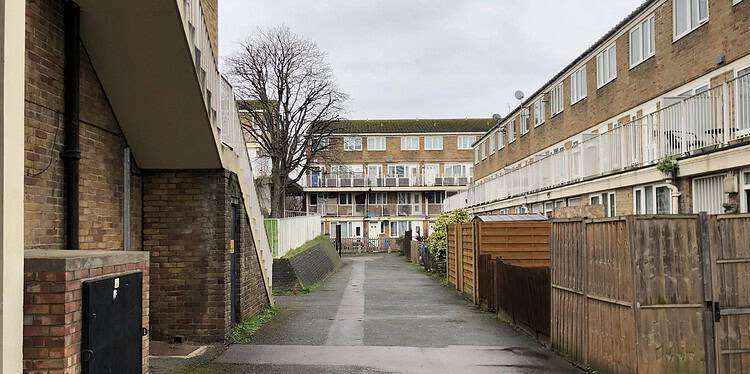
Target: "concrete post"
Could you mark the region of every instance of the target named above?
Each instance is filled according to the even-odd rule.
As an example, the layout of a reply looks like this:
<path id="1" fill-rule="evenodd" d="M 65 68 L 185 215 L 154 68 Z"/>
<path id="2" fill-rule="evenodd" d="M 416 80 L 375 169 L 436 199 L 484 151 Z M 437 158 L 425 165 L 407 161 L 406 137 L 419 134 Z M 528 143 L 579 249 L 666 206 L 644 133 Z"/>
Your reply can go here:
<path id="1" fill-rule="evenodd" d="M 23 317 L 23 264 L 24 246 L 23 242 L 24 180 L 24 90 L 25 68 L 25 0 L 0 0 L 0 83 L 0 130 L 0 198 L 0 245 L 0 315 L 0 374 L 22 373 Z"/>

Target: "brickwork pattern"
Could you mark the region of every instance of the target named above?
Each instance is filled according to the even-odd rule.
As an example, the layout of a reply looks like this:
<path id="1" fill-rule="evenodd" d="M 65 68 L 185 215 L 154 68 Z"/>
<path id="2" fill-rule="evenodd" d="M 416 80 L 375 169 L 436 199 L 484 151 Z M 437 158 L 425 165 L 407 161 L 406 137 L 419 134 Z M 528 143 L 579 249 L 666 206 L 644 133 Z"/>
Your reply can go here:
<path id="1" fill-rule="evenodd" d="M 65 272 L 25 272 L 23 350 L 24 372 L 39 374 L 68 373 L 72 374 L 81 372 L 82 295 L 82 283 L 87 280 L 139 272 L 143 272 L 143 327 L 149 329 L 149 267 L 147 263 L 134 263 Z M 149 336 L 143 336 L 143 372 L 148 373 Z"/>
<path id="2" fill-rule="evenodd" d="M 25 247 L 32 249 L 61 249 L 64 244 L 64 175 L 60 154 L 62 150 L 64 113 L 63 102 L 64 22 L 62 0 L 28 0 L 26 18 L 26 48 L 25 161 Z M 123 169 L 124 149 L 127 145 L 92 65 L 82 47 L 81 58 L 81 106 L 80 217 L 80 240 L 82 249 L 122 249 L 123 243 L 122 217 Z M 130 205 L 139 211 L 140 182 L 135 177 L 131 189 L 134 193 Z M 130 227 L 140 227 L 139 217 L 133 215 Z M 141 240 L 134 240 L 135 245 Z"/>
<path id="3" fill-rule="evenodd" d="M 218 0 L 200 0 L 203 11 L 204 18 L 207 25 L 209 36 L 214 55 L 217 59 L 219 54 L 218 45 Z"/>
<path id="4" fill-rule="evenodd" d="M 223 170 L 185 170 L 180 171 L 145 171 L 144 176 L 144 228 L 143 233 L 144 249 L 151 253 L 152 295 L 152 338 L 156 340 L 169 340 L 175 336 L 182 336 L 189 340 L 199 342 L 223 341 L 231 330 L 230 306 L 230 271 L 229 242 L 231 238 L 232 216 L 231 205 L 236 202 L 244 212 L 235 176 Z M 242 213 L 241 240 L 237 245 L 240 255 L 240 307 L 242 316 L 249 316 L 269 303 L 246 216 Z"/>
<path id="5" fill-rule="evenodd" d="M 481 178 L 525 158 L 650 100 L 709 73 L 717 68 L 716 61 L 719 56 L 725 56 L 726 64 L 750 54 L 750 3 L 746 1 L 733 5 L 731 1 L 711 0 L 709 4 L 710 21 L 677 41 L 673 41 L 673 30 L 672 1 L 667 1 L 655 10 L 656 32 L 656 55 L 630 70 L 629 60 L 629 33 L 625 33 L 616 40 L 617 50 L 617 79 L 597 90 L 595 55 L 587 60 L 587 97 L 571 107 L 570 96 L 570 77 L 564 79 L 564 111 L 551 119 L 550 106 L 547 102 L 544 125 L 533 128 L 533 116 L 529 118 L 530 132 L 520 137 L 512 144 L 506 145 L 504 149 L 477 165 L 475 172 L 476 178 Z M 520 133 L 516 127 L 516 135 Z"/>

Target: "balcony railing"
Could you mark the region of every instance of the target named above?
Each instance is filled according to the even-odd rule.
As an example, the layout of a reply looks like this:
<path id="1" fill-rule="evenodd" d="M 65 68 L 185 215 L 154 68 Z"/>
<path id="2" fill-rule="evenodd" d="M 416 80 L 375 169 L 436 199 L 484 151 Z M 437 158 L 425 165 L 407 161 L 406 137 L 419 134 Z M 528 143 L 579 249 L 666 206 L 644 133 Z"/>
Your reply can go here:
<path id="1" fill-rule="evenodd" d="M 371 218 L 401 216 L 432 216 L 441 214 L 443 211 L 443 204 L 368 204 L 364 205 L 360 204 L 313 204 L 308 206 L 308 213 L 331 217 L 366 217 Z"/>
<path id="2" fill-rule="evenodd" d="M 535 157 L 513 168 L 507 168 L 494 178 L 471 186 L 465 191 L 448 198 L 444 203 L 445 211 L 488 203 L 573 183 L 600 176 L 622 172 L 633 168 L 652 165 L 668 157 L 681 157 L 713 151 L 744 137 L 750 137 L 750 75 L 746 75 L 683 100 L 621 126 L 602 133 L 585 135 L 580 144 L 549 154 Z"/>
<path id="3" fill-rule="evenodd" d="M 363 173 L 335 174 L 316 174 L 308 173 L 304 180 L 304 187 L 319 188 L 377 187 L 457 187 L 469 185 L 472 181 L 472 177 L 434 177 L 414 176 L 410 177 L 400 176 L 370 176 Z"/>

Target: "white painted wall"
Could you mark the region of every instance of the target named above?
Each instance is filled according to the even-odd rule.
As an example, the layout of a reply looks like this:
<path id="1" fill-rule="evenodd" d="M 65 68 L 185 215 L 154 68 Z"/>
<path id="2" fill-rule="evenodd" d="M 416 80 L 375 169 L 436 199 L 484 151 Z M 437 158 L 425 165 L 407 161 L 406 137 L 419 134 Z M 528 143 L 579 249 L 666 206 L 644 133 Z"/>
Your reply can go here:
<path id="1" fill-rule="evenodd" d="M 277 258 L 282 257 L 291 250 L 299 247 L 306 242 L 315 238 L 321 235 L 321 216 L 317 215 L 306 216 L 277 219 L 278 223 L 278 245 Z"/>

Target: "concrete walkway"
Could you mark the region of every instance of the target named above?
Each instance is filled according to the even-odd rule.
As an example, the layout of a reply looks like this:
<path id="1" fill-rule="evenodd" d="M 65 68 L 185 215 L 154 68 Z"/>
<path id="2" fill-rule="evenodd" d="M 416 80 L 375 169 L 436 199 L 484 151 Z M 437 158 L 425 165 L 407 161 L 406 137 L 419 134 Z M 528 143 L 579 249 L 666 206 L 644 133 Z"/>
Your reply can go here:
<path id="1" fill-rule="evenodd" d="M 250 345 L 235 345 L 230 347 L 215 362 L 226 371 L 248 373 L 520 373 L 577 373 L 572 366 L 527 337 L 495 319 L 489 314 L 479 312 L 452 289 L 443 287 L 395 254 L 375 257 L 346 258 L 341 271 L 328 280 L 322 288 L 308 295 L 277 298 L 281 311 L 277 319 L 263 328 Z"/>

